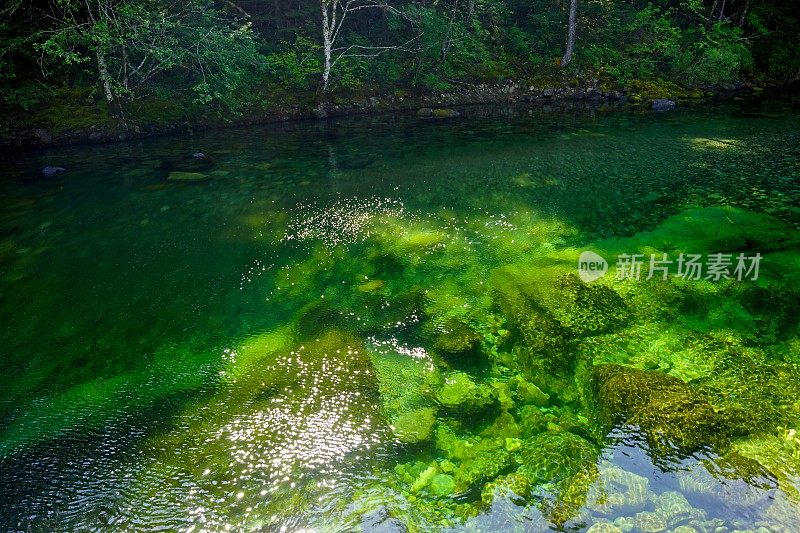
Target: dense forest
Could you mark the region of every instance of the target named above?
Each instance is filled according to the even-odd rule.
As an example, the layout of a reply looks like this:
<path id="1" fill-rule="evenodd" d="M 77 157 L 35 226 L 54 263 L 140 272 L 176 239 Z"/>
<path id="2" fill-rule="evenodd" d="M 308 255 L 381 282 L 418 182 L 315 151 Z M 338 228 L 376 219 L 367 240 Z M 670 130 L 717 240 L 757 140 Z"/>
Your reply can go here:
<path id="1" fill-rule="evenodd" d="M 212 114 L 229 117 L 280 104 L 332 101 L 345 95 L 400 94 L 449 90 L 512 79 L 531 84 L 545 79 L 551 84 L 590 80 L 625 89 L 647 82 L 708 89 L 744 79 L 757 85 L 791 83 L 800 77 L 800 30 L 795 1 L 779 0 L 371 0 L 13 0 L 0 11 L 0 99 L 5 126 L 45 114 L 50 121 L 92 122 L 104 117 L 152 115 L 165 121 L 175 114 Z"/>

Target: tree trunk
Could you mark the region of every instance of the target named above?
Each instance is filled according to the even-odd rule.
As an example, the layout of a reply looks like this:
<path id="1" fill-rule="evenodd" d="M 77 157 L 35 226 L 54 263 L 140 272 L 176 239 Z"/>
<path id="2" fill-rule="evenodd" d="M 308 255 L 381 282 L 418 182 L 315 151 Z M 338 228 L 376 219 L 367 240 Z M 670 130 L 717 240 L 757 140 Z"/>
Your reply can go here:
<path id="1" fill-rule="evenodd" d="M 738 23 L 739 27 L 744 27 L 746 21 L 746 17 L 749 7 L 749 0 L 747 0 L 743 9 L 740 16 L 739 21 Z"/>
<path id="2" fill-rule="evenodd" d="M 99 48 L 96 49 L 96 55 L 99 75 L 105 94 L 108 103 L 111 104 L 114 100 L 113 92 L 112 91 L 106 62 L 103 54 Z"/>
<path id="3" fill-rule="evenodd" d="M 335 21 L 329 16 L 328 9 L 328 1 L 324 0 L 321 0 L 323 33 L 323 43 L 324 63 L 322 77 L 323 85 L 322 89 L 323 93 L 327 90 L 329 83 L 331 67 L 332 44 L 331 39 Z"/>
<path id="4" fill-rule="evenodd" d="M 576 34 L 576 27 L 577 5 L 578 0 L 570 0 L 570 7 L 568 25 L 567 43 L 565 52 L 561 60 L 560 65 L 562 68 L 566 66 L 571 62 L 574 50 Z"/>

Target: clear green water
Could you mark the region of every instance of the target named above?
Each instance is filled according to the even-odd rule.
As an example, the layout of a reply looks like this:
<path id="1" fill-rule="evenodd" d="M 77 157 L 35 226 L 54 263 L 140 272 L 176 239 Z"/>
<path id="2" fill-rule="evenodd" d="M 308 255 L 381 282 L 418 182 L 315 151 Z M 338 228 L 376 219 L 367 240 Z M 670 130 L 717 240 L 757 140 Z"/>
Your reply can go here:
<path id="1" fill-rule="evenodd" d="M 40 152 L 3 163 L 0 189 L 0 530 L 348 531 L 352 530 L 599 531 L 798 531 L 800 526 L 800 288 L 800 109 L 768 100 L 654 115 L 611 109 L 469 110 L 460 121 L 429 121 L 406 116 L 280 125 L 126 144 Z M 615 280 L 617 253 L 761 253 L 759 280 Z M 193 184 L 169 181 L 162 163 L 199 151 L 215 158 L 207 180 Z M 613 263 L 610 274 L 588 285 L 577 279 L 577 255 L 590 248 Z M 48 180 L 35 175 L 43 164 L 65 166 L 68 173 Z"/>

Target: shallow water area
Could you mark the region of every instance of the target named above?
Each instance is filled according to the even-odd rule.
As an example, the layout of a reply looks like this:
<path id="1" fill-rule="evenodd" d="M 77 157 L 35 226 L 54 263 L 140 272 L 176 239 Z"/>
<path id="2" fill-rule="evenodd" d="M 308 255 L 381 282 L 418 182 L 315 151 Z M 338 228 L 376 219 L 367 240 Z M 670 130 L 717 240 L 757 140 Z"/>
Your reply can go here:
<path id="1" fill-rule="evenodd" d="M 603 106 L 467 109 L 457 121 L 400 115 L 282 124 L 112 145 L 71 147 L 25 154 L 0 166 L 0 371 L 0 531 L 56 530 L 295 531 L 472 531 L 711 532 L 800 530 L 800 109 L 785 101 L 763 99 L 653 113 Z M 610 263 L 607 274 L 588 283 L 579 279 L 579 255 L 590 249 Z M 705 269 L 699 279 L 677 276 L 679 256 L 699 253 Z M 620 257 L 642 254 L 640 279 L 625 276 Z M 727 255 L 726 275 L 712 275 L 713 254 Z M 37 172 L 43 165 L 63 166 L 67 172 L 46 178 Z"/>

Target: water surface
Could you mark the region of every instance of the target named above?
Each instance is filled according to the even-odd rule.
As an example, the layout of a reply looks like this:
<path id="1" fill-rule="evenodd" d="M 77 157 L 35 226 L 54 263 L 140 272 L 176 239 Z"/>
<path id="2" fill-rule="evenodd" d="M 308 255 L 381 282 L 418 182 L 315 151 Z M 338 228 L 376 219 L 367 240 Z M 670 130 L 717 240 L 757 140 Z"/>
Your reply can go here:
<path id="1" fill-rule="evenodd" d="M 65 148 L 28 154 L 3 163 L 0 185 L 0 372 L 0 530 L 365 530 L 585 531 L 797 531 L 800 527 L 800 334 L 798 323 L 800 263 L 800 110 L 784 101 L 748 101 L 655 114 L 608 107 L 472 109 L 459 121 L 393 116 L 276 125 L 114 145 Z M 616 279 L 618 255 L 722 254 L 762 255 L 758 279 L 660 279 Z M 589 248 L 612 263 L 608 275 L 586 285 L 577 277 L 578 255 Z M 169 172 L 184 169 L 203 173 L 203 182 L 171 182 Z M 42 165 L 64 166 L 68 172 L 50 179 L 36 176 Z M 201 170 L 190 156 L 198 151 L 214 160 Z"/>

